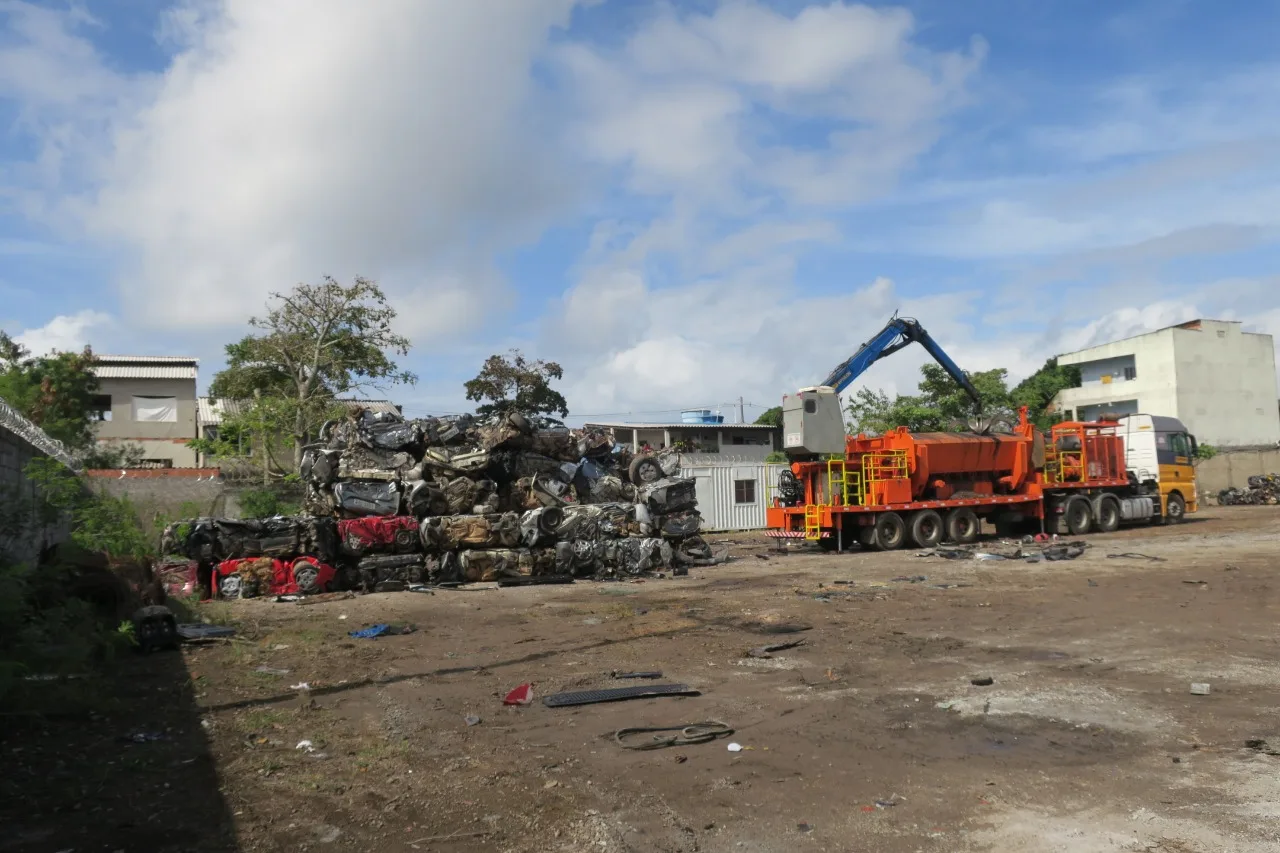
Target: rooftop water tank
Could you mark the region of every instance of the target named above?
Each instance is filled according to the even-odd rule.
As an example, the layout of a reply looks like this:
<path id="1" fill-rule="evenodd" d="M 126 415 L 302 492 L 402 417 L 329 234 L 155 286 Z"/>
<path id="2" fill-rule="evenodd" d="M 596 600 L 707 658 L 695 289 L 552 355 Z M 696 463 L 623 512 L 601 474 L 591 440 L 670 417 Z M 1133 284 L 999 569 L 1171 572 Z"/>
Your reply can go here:
<path id="1" fill-rule="evenodd" d="M 723 416 L 716 413 L 711 410 L 703 409 L 699 410 L 686 410 L 681 412 L 681 422 L 685 424 L 718 424 L 723 423 Z"/>

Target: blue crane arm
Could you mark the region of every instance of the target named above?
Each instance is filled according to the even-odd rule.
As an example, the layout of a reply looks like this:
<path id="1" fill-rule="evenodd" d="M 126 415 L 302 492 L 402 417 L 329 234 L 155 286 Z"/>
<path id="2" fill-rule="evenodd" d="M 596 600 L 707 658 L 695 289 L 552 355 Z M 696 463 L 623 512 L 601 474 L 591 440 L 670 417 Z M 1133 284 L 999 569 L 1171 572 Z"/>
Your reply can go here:
<path id="1" fill-rule="evenodd" d="M 977 411 L 981 409 L 981 400 L 979 394 L 965 374 L 917 321 L 909 318 L 899 318 L 895 316 L 871 339 L 862 345 L 855 354 L 834 369 L 822 384 L 833 388 L 838 392 L 842 392 L 875 362 L 894 353 L 913 342 L 919 342 L 973 400 Z"/>

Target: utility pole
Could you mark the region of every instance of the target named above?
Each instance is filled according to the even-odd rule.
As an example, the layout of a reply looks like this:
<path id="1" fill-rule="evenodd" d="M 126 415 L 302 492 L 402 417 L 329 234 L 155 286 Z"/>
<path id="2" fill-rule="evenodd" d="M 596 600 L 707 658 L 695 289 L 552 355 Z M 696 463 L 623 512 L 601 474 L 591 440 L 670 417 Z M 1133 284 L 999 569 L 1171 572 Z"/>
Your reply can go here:
<path id="1" fill-rule="evenodd" d="M 740 396 L 738 400 L 738 420 L 739 424 L 745 424 L 744 405 L 743 397 Z"/>

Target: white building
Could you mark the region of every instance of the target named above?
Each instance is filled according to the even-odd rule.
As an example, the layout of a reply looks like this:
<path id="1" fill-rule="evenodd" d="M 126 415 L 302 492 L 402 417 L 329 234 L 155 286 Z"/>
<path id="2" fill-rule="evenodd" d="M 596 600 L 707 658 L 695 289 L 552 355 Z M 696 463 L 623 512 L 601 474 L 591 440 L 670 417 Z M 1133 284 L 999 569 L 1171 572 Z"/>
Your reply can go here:
<path id="1" fill-rule="evenodd" d="M 768 425 L 704 423 L 589 423 L 584 426 L 609 431 L 617 442 L 632 448 L 649 446 L 654 451 L 668 446 L 680 448 L 680 476 L 695 479 L 698 504 L 705 530 L 748 530 L 764 528 L 767 502 L 777 484 L 778 473 L 785 465 L 766 465 L 765 458 L 780 447 L 780 429 Z"/>
<path id="2" fill-rule="evenodd" d="M 1195 320 L 1142 335 L 1057 356 L 1060 365 L 1075 365 L 1081 370 L 1081 387 L 1062 390 L 1055 399 L 1055 408 L 1067 419 L 1094 420 L 1103 413 L 1125 414 L 1138 413 L 1177 417 L 1200 442 L 1220 447 L 1275 445 L 1280 439 L 1280 407 L 1277 397 L 1274 341 L 1270 335 L 1242 332 L 1239 322 Z"/>

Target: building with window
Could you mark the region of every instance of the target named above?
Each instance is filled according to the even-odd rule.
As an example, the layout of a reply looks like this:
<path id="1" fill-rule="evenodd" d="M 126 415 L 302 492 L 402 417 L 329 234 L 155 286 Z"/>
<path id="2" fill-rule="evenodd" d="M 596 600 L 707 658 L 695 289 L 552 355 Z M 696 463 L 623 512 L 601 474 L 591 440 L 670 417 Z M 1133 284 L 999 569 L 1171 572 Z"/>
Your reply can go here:
<path id="1" fill-rule="evenodd" d="M 704 530 L 746 530 L 763 528 L 766 524 L 765 509 L 784 464 L 766 464 L 766 457 L 780 447 L 780 429 L 765 425 L 719 423 L 708 418 L 700 422 L 658 424 L 636 423 L 589 423 L 584 426 L 609 431 L 618 443 L 630 448 L 658 450 L 668 446 L 680 449 L 680 475 L 695 479 L 699 512 L 703 515 Z"/>
<path id="2" fill-rule="evenodd" d="M 1269 335 L 1242 331 L 1240 322 L 1196 320 L 1126 339 L 1058 356 L 1059 365 L 1076 365 L 1081 373 L 1080 387 L 1061 390 L 1053 405 L 1066 419 L 1094 420 L 1104 413 L 1121 414 L 1139 413 L 1179 418 L 1198 441 L 1222 448 L 1273 445 L 1280 441 L 1280 407 L 1277 397 L 1274 339 Z"/>
<path id="3" fill-rule="evenodd" d="M 198 360 L 190 357 L 101 355 L 96 357 L 93 369 L 99 381 L 99 392 L 94 402 L 98 445 L 114 446 L 129 445 L 141 447 L 144 467 L 163 468 L 194 468 L 197 463 L 196 453 L 185 444 L 198 436 L 196 390 Z"/>

